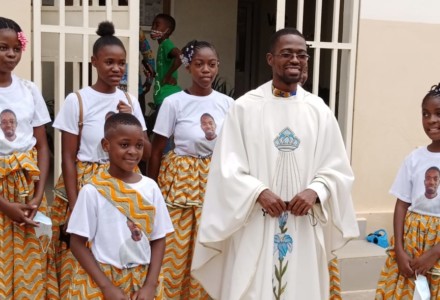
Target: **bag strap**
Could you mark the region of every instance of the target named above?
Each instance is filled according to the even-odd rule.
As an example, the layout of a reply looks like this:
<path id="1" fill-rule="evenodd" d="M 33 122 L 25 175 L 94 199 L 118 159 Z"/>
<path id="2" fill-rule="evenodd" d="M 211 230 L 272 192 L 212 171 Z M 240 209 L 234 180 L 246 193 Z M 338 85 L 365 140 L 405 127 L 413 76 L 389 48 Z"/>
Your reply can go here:
<path id="1" fill-rule="evenodd" d="M 78 129 L 78 140 L 79 138 L 78 147 L 78 151 L 80 147 L 80 146 L 82 130 L 83 126 L 83 103 L 81 95 L 78 90 L 75 93 L 77 96 L 79 107 Z M 129 103 L 133 110 L 132 100 L 128 93 L 124 91 L 124 93 Z"/>
<path id="2" fill-rule="evenodd" d="M 149 199 L 143 198 L 141 194 L 121 180 L 111 176 L 105 168 L 92 177 L 88 183 L 93 185 L 101 195 L 105 198 L 124 215 L 141 229 L 149 239 L 153 229 L 156 212 L 156 209 Z"/>
<path id="3" fill-rule="evenodd" d="M 80 146 L 82 130 L 83 126 L 83 103 L 82 98 L 78 90 L 75 93 L 77 96 L 79 106 L 79 110 L 78 127 L 78 151 L 80 147 Z"/>
<path id="4" fill-rule="evenodd" d="M 124 93 L 129 103 L 129 104 L 132 108 L 133 109 L 132 101 L 130 96 L 129 95 L 125 90 Z"/>

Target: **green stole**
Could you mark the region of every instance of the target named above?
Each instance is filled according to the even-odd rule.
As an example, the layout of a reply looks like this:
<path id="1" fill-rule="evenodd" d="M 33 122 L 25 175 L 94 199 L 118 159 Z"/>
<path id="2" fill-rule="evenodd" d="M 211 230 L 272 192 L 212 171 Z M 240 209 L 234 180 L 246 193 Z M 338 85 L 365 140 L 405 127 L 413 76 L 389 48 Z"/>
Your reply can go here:
<path id="1" fill-rule="evenodd" d="M 143 198 L 139 193 L 124 182 L 110 175 L 106 169 L 93 176 L 89 183 L 93 185 L 103 197 L 104 197 L 111 203 L 124 215 L 138 226 L 146 235 L 149 240 L 153 228 L 155 215 L 155 207 L 148 200 Z"/>

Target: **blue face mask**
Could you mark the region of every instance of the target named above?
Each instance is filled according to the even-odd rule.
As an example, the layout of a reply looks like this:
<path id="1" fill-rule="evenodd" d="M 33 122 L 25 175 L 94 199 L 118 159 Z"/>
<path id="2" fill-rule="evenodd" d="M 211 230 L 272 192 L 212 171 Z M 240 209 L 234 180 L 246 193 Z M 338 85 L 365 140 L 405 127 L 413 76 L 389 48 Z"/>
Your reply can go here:
<path id="1" fill-rule="evenodd" d="M 156 40 L 162 39 L 165 34 L 166 34 L 168 30 L 167 30 L 164 32 L 156 30 L 151 30 L 151 31 L 150 35 L 151 39 Z"/>

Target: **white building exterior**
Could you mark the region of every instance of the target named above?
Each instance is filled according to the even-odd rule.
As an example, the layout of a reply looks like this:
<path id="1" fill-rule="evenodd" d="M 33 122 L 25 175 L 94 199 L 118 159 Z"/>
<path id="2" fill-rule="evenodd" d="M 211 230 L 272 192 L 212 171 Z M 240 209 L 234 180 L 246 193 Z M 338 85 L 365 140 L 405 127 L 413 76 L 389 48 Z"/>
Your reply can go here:
<path id="1" fill-rule="evenodd" d="M 430 143 L 422 130 L 420 106 L 422 99 L 431 86 L 440 81 L 439 68 L 440 64 L 439 45 L 440 20 L 437 13 L 440 9 L 440 2 L 436 0 L 369 0 L 297 1 L 283 0 L 274 1 L 244 0 L 172 0 L 166 3 L 170 14 L 176 18 L 177 27 L 172 39 L 179 48 L 191 39 L 208 40 L 215 45 L 220 55 L 221 65 L 220 73 L 231 86 L 241 82 L 254 86 L 268 79 L 268 71 L 264 58 L 269 36 L 274 29 L 284 26 L 283 22 L 312 34 L 306 36 L 311 46 L 312 58 L 309 82 L 309 88 L 315 92 L 326 91 L 330 107 L 337 113 L 356 177 L 353 193 L 354 204 L 358 215 L 367 218 L 367 233 L 383 227 L 392 233 L 392 216 L 395 200 L 388 194 L 388 190 L 403 159 L 414 147 Z M 139 23 L 139 2 L 144 0 L 129 0 L 129 7 L 110 6 L 97 8 L 97 0 L 90 0 L 90 9 L 87 14 L 69 7 L 64 7 L 61 13 L 44 8 L 37 12 L 33 11 L 29 1 L 15 1 L 1 0 L 2 15 L 16 20 L 29 35 L 31 31 L 38 34 L 30 41 L 37 59 L 32 59 L 31 51 L 26 51 L 16 73 L 21 76 L 33 79 L 42 86 L 46 97 L 53 97 L 58 108 L 66 93 L 88 83 L 88 70 L 80 71 L 79 65 L 88 61 L 97 24 L 106 18 L 113 20 L 117 27 L 117 35 L 122 36 L 129 52 L 130 91 L 136 95 L 137 81 L 137 30 Z M 242 72 L 236 71 L 237 35 L 241 29 L 245 38 L 254 32 L 252 39 L 246 40 Z M 41 72 L 41 60 L 58 65 L 52 72 Z M 182 68 L 180 74 L 180 85 L 189 86 L 190 78 Z M 42 20 L 52 20 L 53 24 L 41 24 L 34 22 L 40 13 Z M 254 19 L 252 23 L 237 19 L 237 15 Z M 59 72 L 64 73 L 69 82 L 59 80 L 62 76 Z M 64 61 L 76 62 L 65 69 Z M 35 48 L 40 38 L 43 43 L 40 49 Z M 56 174 L 59 169 L 59 158 L 55 162 Z M 71 75 L 81 73 L 82 81 Z M 328 18 L 329 8 L 334 12 L 332 18 Z M 51 89 L 49 82 L 59 82 Z M 31 74 L 31 60 L 35 63 Z M 60 25 L 59 20 L 64 20 L 65 24 Z M 42 0 L 33 0 L 34 5 Z M 78 4 L 80 0 L 70 0 Z M 313 19 L 303 17 L 313 15 Z M 59 139 L 56 143 L 59 152 Z M 314 2 L 312 9 L 309 2 Z M 335 22 L 336 17 L 342 21 Z"/>

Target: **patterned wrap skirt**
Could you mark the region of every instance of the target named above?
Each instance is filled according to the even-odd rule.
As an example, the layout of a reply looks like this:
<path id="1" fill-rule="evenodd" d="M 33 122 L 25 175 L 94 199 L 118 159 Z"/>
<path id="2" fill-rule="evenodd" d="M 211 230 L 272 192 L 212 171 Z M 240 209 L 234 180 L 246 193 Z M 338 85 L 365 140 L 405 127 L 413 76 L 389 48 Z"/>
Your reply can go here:
<path id="1" fill-rule="evenodd" d="M 131 298 L 134 292 L 140 289 L 143 285 L 147 276 L 148 270 L 148 265 L 141 265 L 131 268 L 123 269 L 119 269 L 113 266 L 106 264 L 98 263 L 101 269 L 104 273 L 112 282 L 115 286 L 120 288 L 123 292 Z M 83 300 L 87 299 L 100 300 L 104 300 L 104 297 L 100 289 L 84 269 L 78 264 L 75 267 L 73 279 L 68 292 L 66 299 L 75 300 Z M 161 300 L 163 299 L 161 278 L 159 278 L 158 286 L 156 289 L 156 293 L 155 300 Z"/>
<path id="2" fill-rule="evenodd" d="M 337 258 L 333 258 L 328 264 L 329 271 L 330 287 L 330 295 L 329 299 L 332 300 L 342 300 L 341 291 L 340 273 L 339 270 L 339 263 Z"/>
<path id="3" fill-rule="evenodd" d="M 48 236 L 43 235 L 38 238 L 35 233 L 35 229 L 31 226 L 15 224 L 7 215 L 0 211 L 0 299 L 59 299 L 59 295 L 54 258 L 54 248 L 53 243 Z M 16 153 L 6 156 L 0 156 L 0 195 L 6 201 L 18 203 L 26 203 L 33 198 L 34 190 L 34 182 L 39 180 L 40 172 L 37 163 L 37 151 L 34 149 L 23 153 Z M 38 210 L 45 215 L 49 215 L 45 195 Z"/>
<path id="4" fill-rule="evenodd" d="M 64 235 L 62 229 L 65 225 L 70 215 L 69 207 L 64 184 L 63 176 L 61 175 L 56 184 L 54 192 L 55 196 L 51 208 L 53 223 L 53 237 L 55 248 L 55 258 L 58 281 L 60 289 L 60 295 L 61 299 L 68 299 L 67 295 L 75 267 L 77 262 L 69 248 L 69 235 Z M 77 168 L 77 186 L 78 190 L 88 182 L 92 176 L 96 174 L 109 165 L 107 164 L 103 164 L 78 161 L 76 164 Z"/>
<path id="5" fill-rule="evenodd" d="M 168 208 L 174 227 L 175 231 L 166 237 L 166 246 L 162 269 L 164 280 L 164 295 L 165 299 L 211 299 L 199 283 L 199 282 L 190 275 L 190 270 L 192 259 L 202 208 L 211 157 L 198 158 L 187 156 L 180 156 L 174 153 L 174 151 L 169 151 L 162 159 L 160 170 L 158 178 L 158 183 Z"/>
<path id="6" fill-rule="evenodd" d="M 440 217 L 423 215 L 409 211 L 406 214 L 404 228 L 404 249 L 410 258 L 420 257 L 424 253 L 440 242 Z M 394 249 L 394 236 L 391 241 L 391 245 L 387 251 L 388 256 L 380 275 L 375 299 L 413 299 L 415 277 L 407 278 L 399 274 L 396 255 Z M 430 287 L 431 295 L 431 299 L 440 299 L 440 259 L 435 264 L 431 269 L 426 276 Z"/>

